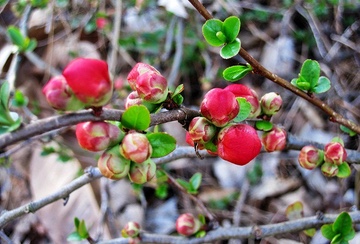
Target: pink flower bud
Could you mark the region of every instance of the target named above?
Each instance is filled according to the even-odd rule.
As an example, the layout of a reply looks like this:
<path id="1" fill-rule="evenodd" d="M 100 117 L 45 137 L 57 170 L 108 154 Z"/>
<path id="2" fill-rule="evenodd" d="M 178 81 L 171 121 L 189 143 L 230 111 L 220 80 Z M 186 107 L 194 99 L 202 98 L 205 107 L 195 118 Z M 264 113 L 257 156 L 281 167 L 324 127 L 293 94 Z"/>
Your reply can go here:
<path id="1" fill-rule="evenodd" d="M 136 105 L 141 105 L 142 103 L 142 99 L 141 99 L 136 91 L 132 91 L 127 97 L 125 103 L 125 109 L 127 109 L 131 106 Z"/>
<path id="2" fill-rule="evenodd" d="M 327 162 L 338 165 L 342 164 L 346 160 L 347 156 L 347 153 L 345 149 L 341 143 L 337 142 L 331 142 L 325 145 L 324 153 L 324 157 L 326 163 Z"/>
<path id="3" fill-rule="evenodd" d="M 324 175 L 328 177 L 333 177 L 337 175 L 338 171 L 338 166 L 334 164 L 328 162 L 324 162 L 321 167 L 321 170 Z"/>
<path id="4" fill-rule="evenodd" d="M 64 70 L 63 75 L 66 79 L 68 84 L 78 99 L 89 106 L 93 106 L 98 107 L 107 104 L 110 99 L 112 95 L 113 89 L 112 83 L 109 76 L 108 67 L 107 63 L 105 61 L 93 59 L 77 58 L 68 64 Z"/>
<path id="5" fill-rule="evenodd" d="M 131 237 L 133 238 L 138 236 L 140 232 L 140 225 L 136 222 L 130 221 L 132 222 L 128 222 L 122 230 L 121 232 L 122 236 L 126 238 Z"/>
<path id="6" fill-rule="evenodd" d="M 285 149 L 286 145 L 286 132 L 285 130 L 275 126 L 274 125 L 273 129 L 267 132 L 264 132 L 261 139 L 265 149 L 267 152 L 280 151 Z"/>
<path id="7" fill-rule="evenodd" d="M 233 119 L 236 117 L 239 112 L 239 106 L 237 101 L 233 93 L 229 91 L 218 88 L 214 88 L 207 92 L 201 104 L 200 109 L 201 114 L 213 123 L 216 127 L 222 127 L 229 123 Z"/>
<path id="8" fill-rule="evenodd" d="M 312 170 L 313 169 L 319 165 L 324 161 L 324 152 L 321 150 L 311 145 L 307 145 L 309 146 L 304 146 L 301 150 L 299 154 L 298 159 L 300 166 L 306 169 Z"/>
<path id="9" fill-rule="evenodd" d="M 129 177 L 130 181 L 137 184 L 143 184 L 149 181 L 155 176 L 156 172 L 156 164 L 150 159 L 149 159 L 142 163 L 143 164 L 132 163 L 130 168 Z"/>
<path id="10" fill-rule="evenodd" d="M 108 24 L 108 22 L 106 18 L 102 17 L 98 17 L 95 22 L 96 22 L 96 27 L 100 30 L 104 29 Z"/>
<path id="11" fill-rule="evenodd" d="M 192 139 L 188 131 L 186 131 L 186 135 L 185 139 L 188 144 L 193 147 L 195 146 L 195 143 Z M 198 150 L 202 150 L 205 149 L 204 145 L 202 143 L 198 142 L 197 143 L 197 148 Z"/>
<path id="12" fill-rule="evenodd" d="M 215 136 L 217 128 L 209 121 L 204 117 L 194 117 L 190 123 L 189 128 L 189 134 L 192 140 L 199 143 L 206 143 L 208 142 Z"/>
<path id="13" fill-rule="evenodd" d="M 125 159 L 119 152 L 118 148 L 119 147 L 115 146 L 114 147 L 102 153 L 101 157 L 98 160 L 98 167 L 101 173 L 106 177 L 114 180 L 118 180 L 128 175 L 130 168 L 130 160 Z"/>
<path id="14" fill-rule="evenodd" d="M 280 95 L 274 92 L 272 92 L 265 94 L 260 100 L 260 102 L 263 113 L 270 116 L 276 114 L 280 109 L 282 105 L 282 99 Z"/>
<path id="15" fill-rule="evenodd" d="M 136 90 L 141 98 L 147 102 L 155 104 L 161 103 L 161 102 L 165 101 L 168 95 L 168 87 L 166 78 L 164 77 L 160 74 L 156 72 L 147 72 L 137 77 L 136 84 Z"/>
<path id="16" fill-rule="evenodd" d="M 248 87 L 244 85 L 240 84 L 232 84 L 223 89 L 232 92 L 235 96 L 236 97 L 240 97 L 244 98 L 250 103 L 252 108 L 250 113 L 249 118 L 256 118 L 261 112 L 261 107 L 260 105 L 258 96 L 256 92 Z"/>
<path id="17" fill-rule="evenodd" d="M 218 155 L 223 159 L 235 164 L 240 165 L 244 165 L 248 163 L 253 159 L 260 153 L 261 147 L 261 142 L 255 129 L 249 125 L 243 124 L 237 124 L 235 125 L 231 125 L 224 128 L 219 132 L 217 145 L 218 147 Z"/>
<path id="18" fill-rule="evenodd" d="M 72 91 L 68 85 L 64 77 L 62 76 L 58 76 L 49 80 L 47 84 L 43 87 L 42 91 L 46 98 L 49 104 L 55 109 L 63 111 L 70 110 L 75 111 L 83 108 L 86 106 L 81 101 L 77 99 Z"/>
<path id="19" fill-rule="evenodd" d="M 190 236 L 194 234 L 199 231 L 202 225 L 199 219 L 194 217 L 191 213 L 186 213 L 179 216 L 176 222 L 176 229 L 179 234 L 186 236 Z"/>
<path id="20" fill-rule="evenodd" d="M 142 163 L 147 160 L 151 156 L 152 152 L 152 148 L 146 136 L 143 134 L 136 132 L 131 132 L 127 134 L 126 134 L 121 143 L 120 148 L 120 153 L 126 158 L 134 162 L 139 164 Z"/>
<path id="21" fill-rule="evenodd" d="M 120 142 L 123 137 L 124 137 L 124 133 L 115 125 L 102 121 L 88 121 L 90 122 L 85 122 L 77 124 L 76 129 L 76 135 L 78 142 L 81 147 L 90 151 L 99 151 L 103 150 Z"/>
<path id="22" fill-rule="evenodd" d="M 132 69 L 129 73 L 127 79 L 132 90 L 136 91 L 136 82 L 138 77 L 143 74 L 148 73 L 155 73 L 160 75 L 160 72 L 152 66 L 145 63 L 137 63 Z"/>

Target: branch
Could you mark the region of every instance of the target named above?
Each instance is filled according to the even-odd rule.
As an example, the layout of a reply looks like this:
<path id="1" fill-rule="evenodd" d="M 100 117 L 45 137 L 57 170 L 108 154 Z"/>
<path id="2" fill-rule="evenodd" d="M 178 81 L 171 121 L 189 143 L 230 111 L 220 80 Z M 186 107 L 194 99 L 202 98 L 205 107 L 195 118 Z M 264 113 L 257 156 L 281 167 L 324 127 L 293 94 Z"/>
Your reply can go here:
<path id="1" fill-rule="evenodd" d="M 244 49 L 242 47 L 239 52 L 239 55 L 251 65 L 255 74 L 258 74 L 270 80 L 306 100 L 324 112 L 329 116 L 329 120 L 345 126 L 360 135 L 360 126 L 351 121 L 344 118 L 343 116 L 336 112 L 328 105 L 319 99 L 306 93 L 294 86 L 288 81 L 282 78 L 271 72 L 264 67 Z M 214 18 L 198 0 L 188 0 L 206 20 Z"/>
<path id="2" fill-rule="evenodd" d="M 215 230 L 208 232 L 205 237 L 199 238 L 187 238 L 178 236 L 160 235 L 145 233 L 140 233 L 141 243 L 182 243 L 186 244 L 209 243 L 213 243 L 216 241 L 232 239 L 249 238 L 253 238 L 256 240 L 266 237 L 275 235 L 301 231 L 311 228 L 315 228 L 325 224 L 333 223 L 338 216 L 337 214 L 324 214 L 326 215 L 309 217 L 296 220 L 289 221 L 273 224 L 249 227 L 235 227 L 227 228 L 221 227 Z M 111 244 L 128 243 L 129 240 L 125 238 L 119 238 L 111 240 L 98 242 L 98 244 Z M 360 223 L 360 211 L 358 211 L 349 213 L 354 223 Z"/>

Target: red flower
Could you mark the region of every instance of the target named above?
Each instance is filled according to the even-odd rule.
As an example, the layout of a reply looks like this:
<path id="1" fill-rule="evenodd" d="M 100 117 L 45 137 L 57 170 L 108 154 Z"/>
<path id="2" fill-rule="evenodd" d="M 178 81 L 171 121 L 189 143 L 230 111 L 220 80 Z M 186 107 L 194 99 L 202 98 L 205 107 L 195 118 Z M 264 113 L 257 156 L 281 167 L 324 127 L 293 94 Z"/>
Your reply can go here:
<path id="1" fill-rule="evenodd" d="M 233 93 L 229 91 L 218 88 L 214 88 L 207 92 L 201 104 L 200 109 L 201 114 L 213 123 L 216 127 L 222 127 L 229 123 L 233 119 L 236 117 L 239 112 L 239 106 L 237 101 Z"/>
<path id="2" fill-rule="evenodd" d="M 68 64 L 64 70 L 63 75 L 66 79 L 68 84 L 78 99 L 89 106 L 93 106 L 97 107 L 102 106 L 107 104 L 110 99 L 112 95 L 112 83 L 109 76 L 108 67 L 107 63 L 104 61 L 95 59 L 77 58 Z"/>
<path id="3" fill-rule="evenodd" d="M 248 163 L 253 159 L 260 153 L 261 147 L 261 143 L 256 131 L 253 127 L 245 124 L 236 124 L 224 128 L 219 132 L 217 145 L 218 147 L 218 155 L 223 159 L 235 164 L 240 165 L 244 165 Z"/>

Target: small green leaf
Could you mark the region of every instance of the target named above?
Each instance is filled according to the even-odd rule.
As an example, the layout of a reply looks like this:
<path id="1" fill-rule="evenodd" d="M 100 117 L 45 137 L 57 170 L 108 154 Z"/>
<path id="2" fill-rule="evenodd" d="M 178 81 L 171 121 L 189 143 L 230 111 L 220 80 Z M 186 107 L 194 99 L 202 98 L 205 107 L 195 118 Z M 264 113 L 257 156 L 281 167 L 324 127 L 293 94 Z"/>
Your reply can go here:
<path id="1" fill-rule="evenodd" d="M 184 99 L 184 97 L 180 94 L 178 94 L 172 98 L 175 103 L 179 105 L 181 105 L 183 103 Z"/>
<path id="2" fill-rule="evenodd" d="M 3 111 L 7 111 L 9 110 L 8 107 L 10 95 L 9 82 L 7 81 L 5 81 L 2 85 L 0 89 L 0 109 Z"/>
<path id="3" fill-rule="evenodd" d="M 345 133 L 349 134 L 349 136 L 352 136 L 350 137 L 357 135 L 357 133 L 346 127 L 342 125 L 340 125 L 340 129 Z"/>
<path id="4" fill-rule="evenodd" d="M 222 75 L 225 80 L 233 82 L 241 79 L 247 74 L 251 71 L 252 71 L 252 67 L 248 64 L 246 66 L 244 65 L 237 65 L 229 67 L 224 70 Z"/>
<path id="5" fill-rule="evenodd" d="M 80 241 L 84 240 L 85 239 L 81 237 L 77 232 L 75 232 L 71 233 L 67 238 L 67 241 L 71 242 Z"/>
<path id="6" fill-rule="evenodd" d="M 20 50 L 24 50 L 26 47 L 26 39 L 22 34 L 19 28 L 18 28 L 14 26 L 9 26 L 7 30 L 9 36 L 13 44 L 17 46 Z"/>
<path id="7" fill-rule="evenodd" d="M 165 156 L 172 152 L 176 147 L 176 142 L 175 138 L 170 135 L 166 133 L 160 132 L 156 132 L 158 133 L 150 133 L 146 135 L 152 147 L 152 153 L 151 157 L 156 158 Z"/>
<path id="8" fill-rule="evenodd" d="M 346 242 L 347 241 L 351 240 L 355 237 L 355 233 L 356 234 L 354 229 L 352 229 L 349 233 L 344 235 L 343 238 Z"/>
<path id="9" fill-rule="evenodd" d="M 338 166 L 338 170 L 337 177 L 342 178 L 346 178 L 350 176 L 351 174 L 351 170 L 347 162 L 345 162 L 343 163 Z"/>
<path id="10" fill-rule="evenodd" d="M 331 88 L 331 83 L 329 79 L 327 77 L 321 76 L 318 80 L 317 84 L 313 90 L 313 92 L 318 94 L 323 93 L 327 91 Z"/>
<path id="11" fill-rule="evenodd" d="M 218 31 L 216 34 L 216 36 L 221 42 L 226 43 L 227 39 L 225 35 L 222 31 Z"/>
<path id="12" fill-rule="evenodd" d="M 148 109 L 143 105 L 134 105 L 130 107 L 129 107 L 123 114 L 121 118 L 121 124 L 125 127 L 129 129 L 133 129 L 141 131 L 146 130 L 150 125 L 151 120 L 150 119 L 150 113 Z"/>
<path id="13" fill-rule="evenodd" d="M 78 229 L 77 231 L 80 236 L 84 238 L 87 238 L 89 235 L 88 231 L 86 227 L 85 221 L 83 220 L 81 220 L 79 224 Z"/>
<path id="14" fill-rule="evenodd" d="M 246 119 L 249 115 L 251 111 L 251 105 L 246 99 L 241 97 L 237 97 L 236 100 L 238 101 L 239 107 L 239 112 L 237 116 L 233 119 L 233 122 L 237 123 L 242 121 Z"/>
<path id="15" fill-rule="evenodd" d="M 332 224 L 326 224 L 321 227 L 321 232 L 324 237 L 329 240 L 332 240 L 335 236 L 336 234 L 337 236 L 337 233 L 333 231 Z"/>
<path id="16" fill-rule="evenodd" d="M 224 41 L 220 40 L 217 36 L 216 34 L 220 31 L 221 33 L 222 29 L 223 23 L 221 20 L 217 19 L 209 19 L 211 20 L 207 20 L 202 27 L 202 32 L 205 39 L 210 45 L 215 46 L 220 46 L 224 44 Z"/>
<path id="17" fill-rule="evenodd" d="M 240 20 L 238 17 L 234 16 L 229 16 L 231 17 L 226 18 L 223 23 L 222 31 L 226 37 L 226 42 L 229 43 L 233 42 L 238 35 L 240 30 L 240 24 L 241 26 Z"/>
<path id="18" fill-rule="evenodd" d="M 184 180 L 180 179 L 176 179 L 176 180 L 182 187 L 188 191 L 191 191 L 192 190 L 191 187 L 190 183 Z"/>
<path id="19" fill-rule="evenodd" d="M 320 76 L 320 66 L 318 62 L 314 60 L 307 59 L 303 64 L 300 73 L 299 78 L 303 79 L 305 81 L 310 84 L 310 90 L 312 90 L 316 86 Z"/>
<path id="20" fill-rule="evenodd" d="M 159 184 L 155 190 L 155 196 L 160 199 L 165 199 L 168 195 L 168 188 L 169 188 L 168 184 L 166 184 L 162 183 L 164 184 Z"/>
<path id="21" fill-rule="evenodd" d="M 173 93 L 172 92 L 171 98 L 173 98 L 177 95 L 181 93 L 183 90 L 184 92 L 184 86 L 185 85 L 182 84 L 178 85 Z"/>
<path id="22" fill-rule="evenodd" d="M 298 201 L 294 203 L 289 205 L 286 209 L 286 215 L 289 220 L 293 220 L 302 218 L 304 215 L 303 210 L 303 206 L 302 202 Z"/>
<path id="23" fill-rule="evenodd" d="M 333 224 L 333 230 L 335 233 L 339 233 L 345 236 L 346 235 L 351 232 L 353 228 L 352 224 L 352 220 L 350 216 L 347 212 L 342 212 L 336 219 L 334 223 Z"/>
<path id="24" fill-rule="evenodd" d="M 302 90 L 309 91 L 311 87 L 310 85 L 311 84 L 306 81 L 302 81 L 300 78 L 296 78 L 291 80 L 291 84 L 297 87 Z"/>
<path id="25" fill-rule="evenodd" d="M 333 142 L 340 143 L 343 147 L 344 145 L 344 140 L 343 142 L 342 138 L 338 137 L 333 137 L 335 138 L 332 138 L 331 142 Z"/>
<path id="26" fill-rule="evenodd" d="M 241 44 L 240 39 L 236 38 L 233 42 L 225 44 L 226 45 L 222 47 L 220 51 L 220 56 L 224 59 L 229 59 L 237 55 L 241 48 Z"/>
<path id="27" fill-rule="evenodd" d="M 196 173 L 190 178 L 189 183 L 191 184 L 192 188 L 192 189 L 197 191 L 199 188 L 201 184 L 202 178 L 202 174 L 200 173 Z"/>
<path id="28" fill-rule="evenodd" d="M 27 106 L 28 102 L 28 98 L 25 96 L 24 95 L 20 90 L 16 90 L 14 94 L 14 96 L 12 102 L 12 106 L 18 107 L 22 107 Z"/>
<path id="29" fill-rule="evenodd" d="M 80 220 L 76 217 L 74 219 L 74 224 L 77 231 L 78 229 L 80 224 Z"/>
<path id="30" fill-rule="evenodd" d="M 30 39 L 28 43 L 27 44 L 26 49 L 25 47 L 24 51 L 29 52 L 33 51 L 36 47 L 37 45 L 37 41 L 34 39 Z"/>
<path id="31" fill-rule="evenodd" d="M 259 121 L 256 121 L 255 126 L 256 129 L 258 130 L 265 131 L 269 131 L 273 128 L 273 124 L 269 121 L 263 120 Z"/>
<path id="32" fill-rule="evenodd" d="M 205 236 L 206 235 L 206 231 L 202 230 L 201 230 L 199 231 L 195 234 L 196 239 L 197 238 L 201 238 Z"/>
<path id="33" fill-rule="evenodd" d="M 316 234 L 316 229 L 314 228 L 310 228 L 312 229 L 308 229 L 303 231 L 307 236 L 312 237 Z"/>
<path id="34" fill-rule="evenodd" d="M 335 235 L 331 240 L 331 244 L 342 244 L 343 238 L 341 234 L 342 233 L 339 233 Z"/>

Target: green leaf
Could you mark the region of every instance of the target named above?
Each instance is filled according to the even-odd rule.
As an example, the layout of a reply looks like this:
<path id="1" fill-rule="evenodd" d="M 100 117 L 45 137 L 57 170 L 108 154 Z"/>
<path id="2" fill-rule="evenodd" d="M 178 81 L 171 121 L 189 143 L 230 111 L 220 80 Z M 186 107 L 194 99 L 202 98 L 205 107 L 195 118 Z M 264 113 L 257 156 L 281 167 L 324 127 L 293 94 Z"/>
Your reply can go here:
<path id="1" fill-rule="evenodd" d="M 33 51 L 36 47 L 37 45 L 37 41 L 34 39 L 30 39 L 28 43 L 27 44 L 26 49 L 25 47 L 24 51 L 29 52 Z"/>
<path id="2" fill-rule="evenodd" d="M 237 65 L 229 67 L 224 70 L 222 75 L 225 80 L 233 82 L 241 79 L 248 73 L 251 71 L 252 71 L 252 66 L 251 68 L 250 64 L 245 65 Z"/>
<path id="3" fill-rule="evenodd" d="M 331 87 L 331 83 L 329 79 L 327 77 L 321 76 L 318 80 L 317 84 L 313 90 L 313 92 L 318 94 L 328 91 Z"/>
<path id="4" fill-rule="evenodd" d="M 302 218 L 304 214 L 303 211 L 303 206 L 302 202 L 298 201 L 294 203 L 289 205 L 286 209 L 286 215 L 289 220 L 293 220 Z"/>
<path id="5" fill-rule="evenodd" d="M 312 229 L 308 229 L 303 231 L 307 236 L 312 237 L 316 234 L 316 229 L 314 228 L 310 228 Z"/>
<path id="6" fill-rule="evenodd" d="M 258 130 L 265 131 L 269 131 L 273 128 L 273 124 L 269 121 L 263 120 L 259 121 L 256 121 L 255 126 L 256 129 Z"/>
<path id="7" fill-rule="evenodd" d="M 303 64 L 300 73 L 299 78 L 303 81 L 309 83 L 310 87 L 310 90 L 313 90 L 317 84 L 318 81 L 320 76 L 320 66 L 318 62 L 314 60 L 307 59 Z"/>
<path id="8" fill-rule="evenodd" d="M 308 81 L 303 81 L 299 78 L 296 78 L 291 80 L 291 84 L 297 87 L 302 90 L 309 91 L 311 87 L 310 88 L 310 83 L 306 82 Z"/>
<path id="9" fill-rule="evenodd" d="M 176 179 L 176 180 L 182 187 L 188 191 L 189 191 L 193 190 L 191 188 L 191 184 L 188 182 L 184 180 L 180 179 Z"/>
<path id="10" fill-rule="evenodd" d="M 350 216 L 347 212 L 342 212 L 336 219 L 334 223 L 333 224 L 333 230 L 335 233 L 339 233 L 343 235 L 344 236 L 351 232 L 353 228 L 352 224 L 352 220 Z"/>
<path id="11" fill-rule="evenodd" d="M 7 81 L 5 81 L 2 85 L 0 89 L 0 108 L 3 113 L 3 111 L 7 111 L 9 110 L 8 107 L 10 95 L 9 82 Z"/>
<path id="12" fill-rule="evenodd" d="M 170 135 L 166 133 L 160 132 L 156 132 L 158 133 L 150 133 L 146 135 L 152 147 L 152 153 L 151 157 L 156 158 L 165 156 L 172 152 L 176 147 L 176 139 Z"/>
<path id="13" fill-rule="evenodd" d="M 184 92 L 184 86 L 185 85 L 182 84 L 178 85 L 173 93 L 172 92 L 171 98 L 173 98 L 177 95 L 181 93 L 183 90 Z"/>
<path id="14" fill-rule="evenodd" d="M 81 241 L 85 239 L 86 238 L 81 237 L 77 232 L 75 232 L 71 233 L 67 238 L 67 241 L 72 242 L 77 241 Z"/>
<path id="15" fill-rule="evenodd" d="M 339 234 L 335 235 L 331 241 L 331 244 L 339 244 L 343 243 L 342 240 L 343 242 L 343 238 L 341 234 L 342 233 L 337 233 Z"/>
<path id="16" fill-rule="evenodd" d="M 350 176 L 351 174 L 351 170 L 347 162 L 345 162 L 343 163 L 338 166 L 338 170 L 337 177 L 342 178 L 346 178 Z"/>
<path id="17" fill-rule="evenodd" d="M 236 100 L 238 101 L 239 107 L 239 112 L 237 116 L 233 119 L 233 122 L 237 123 L 242 121 L 246 119 L 249 115 L 251 111 L 251 105 L 246 99 L 241 97 L 237 97 Z"/>
<path id="18" fill-rule="evenodd" d="M 27 106 L 28 102 L 28 98 L 25 96 L 24 95 L 20 90 L 16 90 L 14 94 L 14 96 L 12 102 L 12 106 L 18 107 L 22 107 Z"/>
<path id="19" fill-rule="evenodd" d="M 321 227 L 321 232 L 324 237 L 329 240 L 332 240 L 335 236 L 337 233 L 333 231 L 332 224 L 326 224 Z"/>
<path id="20" fill-rule="evenodd" d="M 85 221 L 83 220 L 81 220 L 79 224 L 78 229 L 77 231 L 80 236 L 80 237 L 87 238 L 89 236 L 88 231 L 86 227 Z"/>
<path id="21" fill-rule="evenodd" d="M 220 52 L 220 56 L 224 59 L 229 59 L 237 55 L 240 50 L 241 46 L 241 43 L 240 39 L 236 38 L 233 42 L 227 44 L 221 48 Z"/>
<path id="22" fill-rule="evenodd" d="M 155 190 L 155 196 L 160 199 L 165 199 L 168 195 L 168 188 L 169 188 L 168 184 L 159 184 Z"/>
<path id="23" fill-rule="evenodd" d="M 150 125 L 151 120 L 150 119 L 150 113 L 148 109 L 143 105 L 134 105 L 130 107 L 123 113 L 123 114 L 121 118 L 121 124 L 125 127 L 129 129 L 132 129 L 142 131 L 146 130 Z"/>
<path id="24" fill-rule="evenodd" d="M 209 19 L 211 20 L 207 20 L 202 27 L 202 32 L 205 39 L 210 45 L 215 46 L 220 46 L 224 44 L 224 41 L 220 40 L 216 35 L 217 33 L 222 31 L 223 23 L 221 20 L 217 19 Z"/>
<path id="25" fill-rule="evenodd" d="M 191 184 L 192 188 L 192 189 L 197 191 L 201 184 L 202 178 L 202 174 L 198 172 L 199 173 L 196 173 L 190 178 L 189 183 Z"/>
<path id="26" fill-rule="evenodd" d="M 346 127 L 342 125 L 340 125 L 340 129 L 345 133 L 349 134 L 349 136 L 352 136 L 350 137 L 357 135 L 357 133 Z"/>
<path id="27" fill-rule="evenodd" d="M 354 229 L 352 229 L 349 233 L 343 236 L 343 239 L 346 241 L 352 240 L 355 236 L 355 234 L 356 234 Z"/>
<path id="28" fill-rule="evenodd" d="M 196 239 L 197 238 L 201 238 L 205 236 L 206 235 L 206 231 L 202 230 L 201 230 L 199 231 L 195 234 Z"/>
<path id="29" fill-rule="evenodd" d="M 234 16 L 230 16 L 224 20 L 222 28 L 222 31 L 226 37 L 226 42 L 229 43 L 233 42 L 235 40 L 239 33 L 240 29 L 240 24 L 241 26 L 240 20 L 238 17 Z"/>
<path id="30" fill-rule="evenodd" d="M 14 26 L 9 26 L 7 30 L 9 36 L 13 44 L 17 46 L 20 50 L 24 50 L 26 47 L 26 39 L 21 32 L 20 29 Z"/>
<path id="31" fill-rule="evenodd" d="M 184 99 L 184 97 L 180 94 L 178 94 L 172 98 L 175 103 L 179 105 L 181 105 L 183 103 Z"/>

